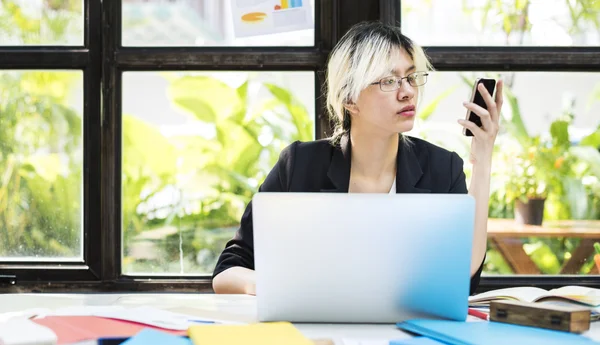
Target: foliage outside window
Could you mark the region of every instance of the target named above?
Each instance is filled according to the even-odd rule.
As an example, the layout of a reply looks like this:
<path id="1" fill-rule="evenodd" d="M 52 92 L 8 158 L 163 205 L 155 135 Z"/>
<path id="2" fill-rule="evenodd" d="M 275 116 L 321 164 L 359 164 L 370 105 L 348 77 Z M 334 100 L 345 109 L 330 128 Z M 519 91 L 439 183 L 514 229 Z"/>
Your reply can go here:
<path id="1" fill-rule="evenodd" d="M 12 260 L 82 259 L 82 178 L 83 160 L 82 111 L 76 92 L 82 88 L 83 80 L 81 71 L 0 70 L 0 258 Z M 69 43 L 79 32 L 77 28 L 82 20 L 80 1 L 62 2 L 49 1 L 40 14 L 28 12 L 25 2 L 2 0 L 0 6 L 0 44 L 34 44 Z"/>
<path id="2" fill-rule="evenodd" d="M 516 93 L 513 89 L 523 72 L 506 72 L 502 73 L 478 73 L 477 76 L 500 77 L 505 81 L 502 126 L 495 151 L 489 214 L 491 218 L 521 219 L 520 214 L 537 204 L 543 208 L 543 226 L 552 226 L 553 222 L 564 220 L 600 220 L 600 123 L 586 129 L 582 136 L 581 129 L 573 127 L 578 115 L 574 112 L 575 105 L 570 103 L 550 114 L 554 119 L 548 128 L 527 128 L 525 122 L 529 118 L 541 115 L 532 108 L 523 109 L 522 105 L 532 93 L 548 91 L 552 94 L 568 93 L 559 77 L 567 73 L 555 73 L 557 79 L 550 85 L 531 84 L 528 92 Z M 539 1 L 520 0 L 498 1 L 461 1 L 427 2 L 406 0 L 401 2 L 403 30 L 423 45 L 512 46 L 596 46 L 600 45 L 600 2 L 584 0 L 573 1 L 567 0 Z M 541 273 L 558 274 L 580 243 L 582 239 L 557 236 L 550 238 L 523 238 L 523 249 L 539 268 Z M 439 140 L 440 144 L 467 152 L 468 145 L 464 138 L 454 139 L 450 136 L 427 133 L 428 129 L 436 127 L 434 118 L 442 111 L 436 107 L 456 91 L 456 86 L 431 97 L 434 111 L 428 111 L 423 119 L 424 126 L 419 133 L 430 139 Z M 484 274 L 510 274 L 514 273 L 497 249 L 490 243 Z M 572 91 L 587 103 L 586 108 L 590 109 L 600 101 L 600 82 L 585 91 Z M 470 89 L 475 77 L 472 73 L 461 73 L 465 88 Z M 586 274 L 593 268 L 592 252 L 579 273 Z M 597 74 L 591 73 L 585 77 L 591 82 Z M 595 120 L 600 117 L 591 112 L 590 117 Z"/>

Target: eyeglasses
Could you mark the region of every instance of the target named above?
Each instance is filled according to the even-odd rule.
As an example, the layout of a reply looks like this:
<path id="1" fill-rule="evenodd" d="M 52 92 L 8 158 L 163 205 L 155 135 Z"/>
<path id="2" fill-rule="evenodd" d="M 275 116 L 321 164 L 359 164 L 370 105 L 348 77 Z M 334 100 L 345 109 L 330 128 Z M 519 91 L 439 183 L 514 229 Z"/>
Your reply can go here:
<path id="1" fill-rule="evenodd" d="M 399 89 L 402 83 L 403 79 L 406 79 L 410 85 L 414 87 L 418 87 L 424 85 L 427 81 L 428 72 L 415 72 L 403 78 L 399 77 L 391 76 L 383 78 L 377 82 L 371 83 L 371 85 L 379 84 L 382 91 L 386 92 L 390 92 Z"/>

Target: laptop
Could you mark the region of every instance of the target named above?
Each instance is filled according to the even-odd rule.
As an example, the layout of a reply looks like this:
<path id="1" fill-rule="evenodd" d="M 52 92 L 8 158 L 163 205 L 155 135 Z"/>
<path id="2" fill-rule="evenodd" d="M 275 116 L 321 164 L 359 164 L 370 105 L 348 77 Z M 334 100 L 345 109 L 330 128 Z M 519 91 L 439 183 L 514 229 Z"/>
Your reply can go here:
<path id="1" fill-rule="evenodd" d="M 259 321 L 284 321 L 304 323 L 395 323 L 414 318 L 446 319 L 464 321 L 467 317 L 475 203 L 469 194 L 415 194 L 317 193 L 256 193 L 252 202 L 256 283 L 257 312 Z"/>

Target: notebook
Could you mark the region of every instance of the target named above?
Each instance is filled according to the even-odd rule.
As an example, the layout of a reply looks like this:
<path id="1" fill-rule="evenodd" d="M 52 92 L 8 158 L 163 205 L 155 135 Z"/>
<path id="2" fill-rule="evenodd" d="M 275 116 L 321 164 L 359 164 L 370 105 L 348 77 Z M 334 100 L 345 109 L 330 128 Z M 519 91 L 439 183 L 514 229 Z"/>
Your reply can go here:
<path id="1" fill-rule="evenodd" d="M 598 343 L 581 335 L 566 332 L 495 322 L 466 322 L 446 320 L 415 319 L 402 322 L 397 325 L 400 329 L 433 339 L 448 345 L 492 345 L 521 344 L 534 345 L 532 344 L 555 345 L 562 345 L 566 344 L 573 345 L 598 345 Z"/>
<path id="2" fill-rule="evenodd" d="M 508 300 L 514 300 L 526 302 L 535 302 L 553 300 L 558 300 L 591 307 L 600 307 L 600 289 L 576 286 L 565 286 L 560 288 L 554 289 L 548 291 L 537 287 L 519 287 L 494 290 L 475 295 L 469 297 L 469 307 L 488 306 L 491 301 Z"/>
<path id="3" fill-rule="evenodd" d="M 194 345 L 279 345 L 283 344 L 288 345 L 314 345 L 312 341 L 304 336 L 301 332 L 290 323 L 286 322 L 272 322 L 270 323 L 258 323 L 246 325 L 204 325 L 190 326 L 188 330 L 188 334 Z"/>

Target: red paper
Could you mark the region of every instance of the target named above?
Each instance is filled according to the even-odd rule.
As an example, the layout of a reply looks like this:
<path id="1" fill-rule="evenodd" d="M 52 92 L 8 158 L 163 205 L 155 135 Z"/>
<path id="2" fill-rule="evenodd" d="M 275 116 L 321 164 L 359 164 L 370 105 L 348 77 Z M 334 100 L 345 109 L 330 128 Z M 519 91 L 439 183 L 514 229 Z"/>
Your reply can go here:
<path id="1" fill-rule="evenodd" d="M 57 344 L 59 345 L 108 337 L 130 337 L 136 334 L 145 328 L 149 328 L 162 331 L 170 334 L 183 336 L 187 335 L 187 331 L 170 330 L 128 321 L 91 316 L 45 316 L 47 317 L 30 320 L 36 323 L 49 328 L 57 335 L 58 340 Z"/>

